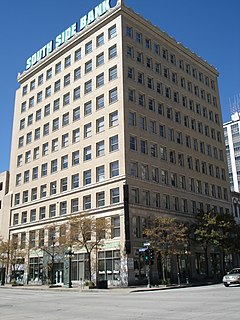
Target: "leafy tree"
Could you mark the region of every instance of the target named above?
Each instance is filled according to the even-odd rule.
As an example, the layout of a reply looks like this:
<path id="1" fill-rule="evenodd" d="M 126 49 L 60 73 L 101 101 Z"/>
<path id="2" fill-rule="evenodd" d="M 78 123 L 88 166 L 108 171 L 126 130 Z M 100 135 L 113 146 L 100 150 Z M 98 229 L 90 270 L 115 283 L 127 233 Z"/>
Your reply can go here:
<path id="1" fill-rule="evenodd" d="M 184 246 L 187 242 L 187 227 L 182 223 L 173 218 L 165 217 L 156 217 L 153 222 L 144 232 L 150 243 L 150 247 L 154 249 L 154 251 L 160 255 L 162 264 L 163 280 L 166 283 L 166 276 L 167 258 L 173 255 L 177 256 L 177 264 L 179 270 L 179 261 L 178 256 L 182 251 Z"/>
<path id="2" fill-rule="evenodd" d="M 237 249 L 237 241 L 233 241 L 237 234 L 237 226 L 235 221 L 232 215 L 228 214 L 220 214 L 212 210 L 207 212 L 201 211 L 197 214 L 196 218 L 196 222 L 194 226 L 194 232 L 196 241 L 200 244 L 204 251 L 206 272 L 207 277 L 209 277 L 209 262 L 208 257 L 209 251 L 211 247 L 217 247 L 221 249 L 223 253 L 223 267 L 224 265 L 224 254 L 232 252 Z"/>
<path id="3" fill-rule="evenodd" d="M 66 243 L 66 244 L 75 246 L 76 248 L 85 249 L 88 257 L 87 261 L 89 273 L 89 278 L 88 280 L 92 281 L 92 276 L 91 265 L 92 267 L 91 258 L 91 253 L 96 250 L 103 245 L 106 232 L 110 228 L 105 218 L 99 218 L 97 219 L 93 217 L 89 216 L 79 216 L 70 219 L 69 221 L 70 227 L 68 231 L 65 236 L 60 239 L 60 242 Z M 96 270 L 97 268 L 97 262 L 96 264 Z M 96 272 L 97 275 L 97 269 Z"/>

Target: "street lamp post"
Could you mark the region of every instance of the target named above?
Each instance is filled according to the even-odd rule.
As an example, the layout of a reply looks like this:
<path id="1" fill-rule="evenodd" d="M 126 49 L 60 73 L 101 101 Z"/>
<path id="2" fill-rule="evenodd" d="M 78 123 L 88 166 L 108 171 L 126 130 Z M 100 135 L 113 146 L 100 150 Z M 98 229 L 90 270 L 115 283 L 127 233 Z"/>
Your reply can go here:
<path id="1" fill-rule="evenodd" d="M 189 284 L 189 263 L 188 258 L 189 254 L 188 245 L 184 245 L 184 251 L 186 258 L 186 263 L 185 261 L 186 267 L 186 284 Z"/>
<path id="2" fill-rule="evenodd" d="M 72 248 L 73 247 L 69 246 L 66 253 L 66 257 L 68 258 L 68 275 L 67 279 L 68 277 L 67 286 L 68 288 L 72 288 L 72 283 L 71 279 L 72 277 L 71 273 L 72 261 L 72 257 L 74 254 L 73 250 L 72 252 Z"/>

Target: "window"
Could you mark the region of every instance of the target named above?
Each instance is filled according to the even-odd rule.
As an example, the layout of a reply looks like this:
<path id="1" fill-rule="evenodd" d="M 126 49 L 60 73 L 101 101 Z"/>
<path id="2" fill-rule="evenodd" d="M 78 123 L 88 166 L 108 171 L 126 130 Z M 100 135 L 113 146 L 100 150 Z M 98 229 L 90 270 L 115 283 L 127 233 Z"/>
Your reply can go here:
<path id="1" fill-rule="evenodd" d="M 55 118 L 53 121 L 52 130 L 55 131 L 59 129 L 59 118 Z"/>
<path id="2" fill-rule="evenodd" d="M 48 142 L 46 143 L 44 143 L 42 147 L 42 155 L 44 156 L 48 155 L 48 150 L 49 150 L 48 146 Z"/>
<path id="3" fill-rule="evenodd" d="M 118 125 L 118 111 L 115 111 L 109 114 L 109 127 L 112 127 Z"/>
<path id="4" fill-rule="evenodd" d="M 70 55 L 66 57 L 65 60 L 65 68 L 69 67 L 71 64 L 71 55 Z"/>
<path id="5" fill-rule="evenodd" d="M 137 138 L 134 136 L 130 136 L 130 150 L 132 150 L 136 151 L 137 149 Z"/>
<path id="6" fill-rule="evenodd" d="M 80 141 L 80 129 L 78 128 L 72 131 L 72 143 L 75 143 Z"/>
<path id="7" fill-rule="evenodd" d="M 74 151 L 72 154 L 72 164 L 73 166 L 79 164 L 80 162 L 80 156 L 79 151 Z"/>
<path id="8" fill-rule="evenodd" d="M 46 218 L 46 207 L 40 207 L 39 214 L 39 219 L 41 220 Z"/>
<path id="9" fill-rule="evenodd" d="M 49 114 L 50 116 L 50 104 L 46 105 L 45 104 L 44 111 L 44 117 L 48 116 Z"/>
<path id="10" fill-rule="evenodd" d="M 21 202 L 25 203 L 28 202 L 28 191 L 23 191 L 23 201 Z"/>
<path id="11" fill-rule="evenodd" d="M 93 48 L 92 45 L 92 41 L 91 41 L 85 44 L 85 53 L 86 55 L 92 52 Z"/>
<path id="12" fill-rule="evenodd" d="M 76 100 L 80 98 L 80 86 L 78 86 L 78 87 L 74 89 L 74 92 L 73 99 Z"/>
<path id="13" fill-rule="evenodd" d="M 109 91 L 109 102 L 110 104 L 116 102 L 118 99 L 118 95 L 117 88 L 115 88 Z"/>
<path id="14" fill-rule="evenodd" d="M 41 175 L 42 177 L 47 176 L 48 171 L 47 173 L 48 169 L 48 163 L 45 163 L 41 165 Z"/>
<path id="15" fill-rule="evenodd" d="M 119 237 L 120 237 L 120 217 L 118 216 L 114 217 L 113 216 L 111 220 L 112 220 L 111 226 L 112 224 L 112 238 Z"/>
<path id="16" fill-rule="evenodd" d="M 43 136 L 45 136 L 49 134 L 49 123 L 45 123 L 47 124 L 44 124 L 43 129 Z"/>
<path id="17" fill-rule="evenodd" d="M 111 204 L 119 203 L 120 199 L 119 189 L 118 187 L 116 188 L 110 189 L 110 198 Z"/>
<path id="18" fill-rule="evenodd" d="M 96 99 L 96 109 L 98 110 L 102 108 L 104 108 L 104 95 L 100 95 L 102 96 L 98 96 Z"/>
<path id="19" fill-rule="evenodd" d="M 98 133 L 104 131 L 104 117 L 102 117 L 96 120 L 96 132 Z"/>
<path id="20" fill-rule="evenodd" d="M 104 85 L 104 73 L 99 74 L 96 78 L 96 86 L 97 88 L 103 85 Z"/>
<path id="21" fill-rule="evenodd" d="M 63 100 L 63 106 L 65 106 L 69 104 L 70 102 L 70 93 L 66 93 L 65 95 L 64 93 Z"/>
<path id="22" fill-rule="evenodd" d="M 30 178 L 30 174 L 29 170 L 28 170 L 24 172 L 24 183 L 25 183 L 29 182 Z"/>
<path id="23" fill-rule="evenodd" d="M 110 164 L 110 176 L 111 178 L 119 175 L 119 161 L 115 161 L 111 163 Z"/>
<path id="24" fill-rule="evenodd" d="M 51 96 L 51 86 L 48 86 L 45 90 L 45 98 L 46 98 Z"/>
<path id="25" fill-rule="evenodd" d="M 96 144 L 96 155 L 97 157 L 102 156 L 106 153 L 105 152 L 104 140 L 101 141 Z"/>
<path id="26" fill-rule="evenodd" d="M 99 182 L 104 181 L 105 179 L 105 170 L 104 165 L 97 167 L 96 170 L 96 181 Z"/>
<path id="27" fill-rule="evenodd" d="M 84 83 L 84 90 L 85 94 L 92 92 L 92 80 L 90 80 Z"/>
<path id="28" fill-rule="evenodd" d="M 97 67 L 104 64 L 104 52 L 100 53 L 98 56 L 97 54 L 96 61 L 96 65 Z"/>
<path id="29" fill-rule="evenodd" d="M 119 146 L 118 145 L 118 135 L 116 135 L 114 136 L 109 138 L 109 149 L 110 153 L 111 151 L 115 151 L 118 150 Z"/>
<path id="30" fill-rule="evenodd" d="M 63 113 L 62 120 L 62 126 L 70 125 L 69 124 L 69 113 L 65 113 L 64 115 Z"/>
<path id="31" fill-rule="evenodd" d="M 33 157 L 34 161 L 35 160 L 39 158 L 39 147 L 35 147 L 37 148 L 34 148 Z"/>
<path id="32" fill-rule="evenodd" d="M 100 192 L 96 194 L 96 203 L 97 207 L 101 207 L 105 205 L 105 192 Z"/>
<path id="33" fill-rule="evenodd" d="M 97 36 L 96 41 L 96 46 L 98 47 L 104 44 L 104 33 L 101 33 L 101 34 Z"/>
<path id="34" fill-rule="evenodd" d="M 57 190 L 57 183 L 58 182 L 54 181 L 50 183 L 50 195 L 52 195 L 56 194 Z"/>
<path id="35" fill-rule="evenodd" d="M 116 44 L 114 45 L 113 46 L 109 48 L 109 59 L 112 59 L 117 56 L 117 45 Z"/>
<path id="36" fill-rule="evenodd" d="M 32 222 L 36 221 L 36 209 L 32 209 L 30 212 L 30 222 Z"/>
<path id="37" fill-rule="evenodd" d="M 55 159 L 51 161 L 51 173 L 57 172 L 58 168 L 58 161 L 59 160 Z"/>
<path id="38" fill-rule="evenodd" d="M 42 185 L 41 184 L 40 191 L 40 198 L 46 197 L 47 193 L 47 188 L 46 184 Z"/>
<path id="39" fill-rule="evenodd" d="M 91 114 L 92 112 L 92 101 L 91 100 L 87 102 L 84 104 L 84 116 L 87 116 Z"/>
<path id="40" fill-rule="evenodd" d="M 110 39 L 114 38 L 117 34 L 116 25 L 114 25 L 108 29 L 108 38 Z"/>
<path id="41" fill-rule="evenodd" d="M 25 163 L 29 163 L 31 160 L 31 151 L 27 151 L 25 154 Z"/>
<path id="42" fill-rule="evenodd" d="M 85 74 L 86 74 L 92 71 L 92 60 L 90 60 L 86 62 L 85 65 Z"/>
<path id="43" fill-rule="evenodd" d="M 67 169 L 68 167 L 68 155 L 64 155 L 66 156 L 62 156 L 61 159 L 61 169 Z"/>
<path id="44" fill-rule="evenodd" d="M 39 87 L 42 83 L 43 85 L 43 74 L 42 74 L 38 76 L 38 85 Z"/>
<path id="45" fill-rule="evenodd" d="M 74 81 L 75 81 L 81 78 L 81 67 L 79 67 L 75 69 L 74 72 Z"/>
<path id="46" fill-rule="evenodd" d="M 64 215 L 67 214 L 67 201 L 62 201 L 64 202 L 60 202 L 60 215 Z"/>
<path id="47" fill-rule="evenodd" d="M 79 120 L 80 118 L 80 107 L 76 107 L 78 108 L 73 109 L 73 122 Z"/>
<path id="48" fill-rule="evenodd" d="M 91 170 L 87 170 L 83 172 L 83 181 L 84 185 L 92 184 L 91 183 Z"/>
<path id="49" fill-rule="evenodd" d="M 74 54 L 75 62 L 80 60 L 81 58 L 81 47 L 80 49 L 76 50 Z"/>
<path id="50" fill-rule="evenodd" d="M 61 71 L 61 62 L 60 62 L 56 64 L 55 67 L 55 74 L 59 74 Z"/>
<path id="51" fill-rule="evenodd" d="M 78 199 L 72 199 L 71 202 L 71 213 L 75 213 L 78 212 L 79 208 L 78 201 Z"/>
<path id="52" fill-rule="evenodd" d="M 88 146 L 84 148 L 84 161 L 92 160 L 91 159 L 91 146 Z"/>
<path id="53" fill-rule="evenodd" d="M 131 162 L 130 165 L 130 175 L 134 177 L 138 177 L 138 163 L 134 162 Z"/>
<path id="54" fill-rule="evenodd" d="M 79 186 L 79 174 L 76 174 L 72 175 L 72 189 L 80 187 Z"/>
<path id="55" fill-rule="evenodd" d="M 51 204 L 49 207 L 49 217 L 51 218 L 56 216 L 56 204 Z"/>
<path id="56" fill-rule="evenodd" d="M 13 225 L 17 225 L 19 222 L 19 214 L 17 213 L 15 213 L 13 217 Z"/>
<path id="57" fill-rule="evenodd" d="M 22 113 L 26 111 L 26 101 L 22 103 L 21 106 L 21 111 Z"/>
<path id="58" fill-rule="evenodd" d="M 43 102 L 42 101 L 42 91 L 41 91 L 37 93 L 37 103 Z"/>
<path id="59" fill-rule="evenodd" d="M 89 123 L 85 125 L 84 126 L 84 138 L 87 138 L 92 136 L 92 125 L 93 124 Z"/>
<path id="60" fill-rule="evenodd" d="M 68 146 L 69 144 L 69 134 L 67 133 L 63 135 L 62 136 L 62 148 L 64 148 Z"/>
<path id="61" fill-rule="evenodd" d="M 53 111 L 55 111 L 59 110 L 60 103 L 60 99 L 56 99 L 55 101 L 54 99 L 53 107 Z"/>
<path id="62" fill-rule="evenodd" d="M 117 74 L 117 66 L 115 66 L 109 69 L 109 81 L 116 79 L 118 77 Z"/>
<path id="63" fill-rule="evenodd" d="M 86 209 L 91 209 L 91 195 L 86 195 L 88 196 L 84 196 L 83 199 L 83 209 L 88 210 Z"/>
<path id="64" fill-rule="evenodd" d="M 66 176 L 64 179 L 63 177 L 60 181 L 60 191 L 62 192 L 67 191 L 68 187 L 68 179 Z"/>
<path id="65" fill-rule="evenodd" d="M 46 75 L 46 80 L 50 80 L 48 79 L 52 78 L 52 68 L 51 68 L 47 70 Z"/>
<path id="66" fill-rule="evenodd" d="M 66 75 L 64 77 L 64 87 L 70 84 L 70 73 Z"/>
<path id="67" fill-rule="evenodd" d="M 29 108 L 32 108 L 34 105 L 34 97 L 31 97 L 29 100 Z"/>

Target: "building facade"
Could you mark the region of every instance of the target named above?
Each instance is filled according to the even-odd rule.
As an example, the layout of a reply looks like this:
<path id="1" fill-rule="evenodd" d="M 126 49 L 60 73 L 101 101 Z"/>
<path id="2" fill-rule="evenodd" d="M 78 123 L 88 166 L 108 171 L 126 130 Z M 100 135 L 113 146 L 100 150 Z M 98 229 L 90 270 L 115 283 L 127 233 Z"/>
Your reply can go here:
<path id="1" fill-rule="evenodd" d="M 240 190 L 240 134 L 239 127 L 240 121 L 239 112 L 236 112 L 231 116 L 232 120 L 223 124 L 224 130 L 224 137 L 225 141 L 227 158 L 229 178 L 230 180 L 230 190 L 233 192 L 239 192 Z"/>
<path id="2" fill-rule="evenodd" d="M 0 173 L 0 239 L 1 237 L 4 241 L 8 240 L 9 232 L 9 223 L 10 203 L 10 196 L 8 195 L 9 191 L 9 173 L 10 172 L 7 171 Z"/>
<path id="3" fill-rule="evenodd" d="M 146 274 L 136 250 L 144 245 L 143 231 L 149 219 L 157 215 L 176 217 L 184 221 L 191 221 L 198 209 L 205 210 L 213 209 L 228 213 L 231 207 L 222 122 L 217 80 L 218 72 L 207 63 L 119 1 L 110 8 L 109 1 L 105 1 L 80 20 L 80 31 L 76 33 L 76 24 L 56 38 L 57 48 L 52 50 L 52 42 L 28 59 L 27 70 L 18 76 L 19 88 L 16 93 L 10 169 L 10 191 L 12 195 L 10 234 L 28 254 L 24 262 L 24 272 L 32 282 L 42 277 L 45 257 L 39 247 L 50 244 L 48 228 L 54 224 L 57 234 L 72 215 L 83 215 L 107 219 L 111 224 L 111 230 L 105 235 L 104 244 L 95 255 L 99 278 L 108 280 L 109 284 L 126 285 L 139 282 Z M 86 251 L 74 248 L 72 280 L 86 279 Z M 59 257 L 55 269 L 57 283 L 64 281 L 64 257 Z M 201 273 L 199 253 L 195 258 L 195 273 Z M 93 16 L 100 12 L 98 18 L 93 22 Z"/>

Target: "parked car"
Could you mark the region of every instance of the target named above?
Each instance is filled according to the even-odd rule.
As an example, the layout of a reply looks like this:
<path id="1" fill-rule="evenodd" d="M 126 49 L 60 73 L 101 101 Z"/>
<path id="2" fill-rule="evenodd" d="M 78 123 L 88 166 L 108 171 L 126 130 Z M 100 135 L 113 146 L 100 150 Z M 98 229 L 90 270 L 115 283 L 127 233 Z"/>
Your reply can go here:
<path id="1" fill-rule="evenodd" d="M 227 287 L 232 284 L 240 284 L 240 268 L 235 268 L 233 269 L 226 274 L 223 278 L 223 283 L 225 287 Z"/>

